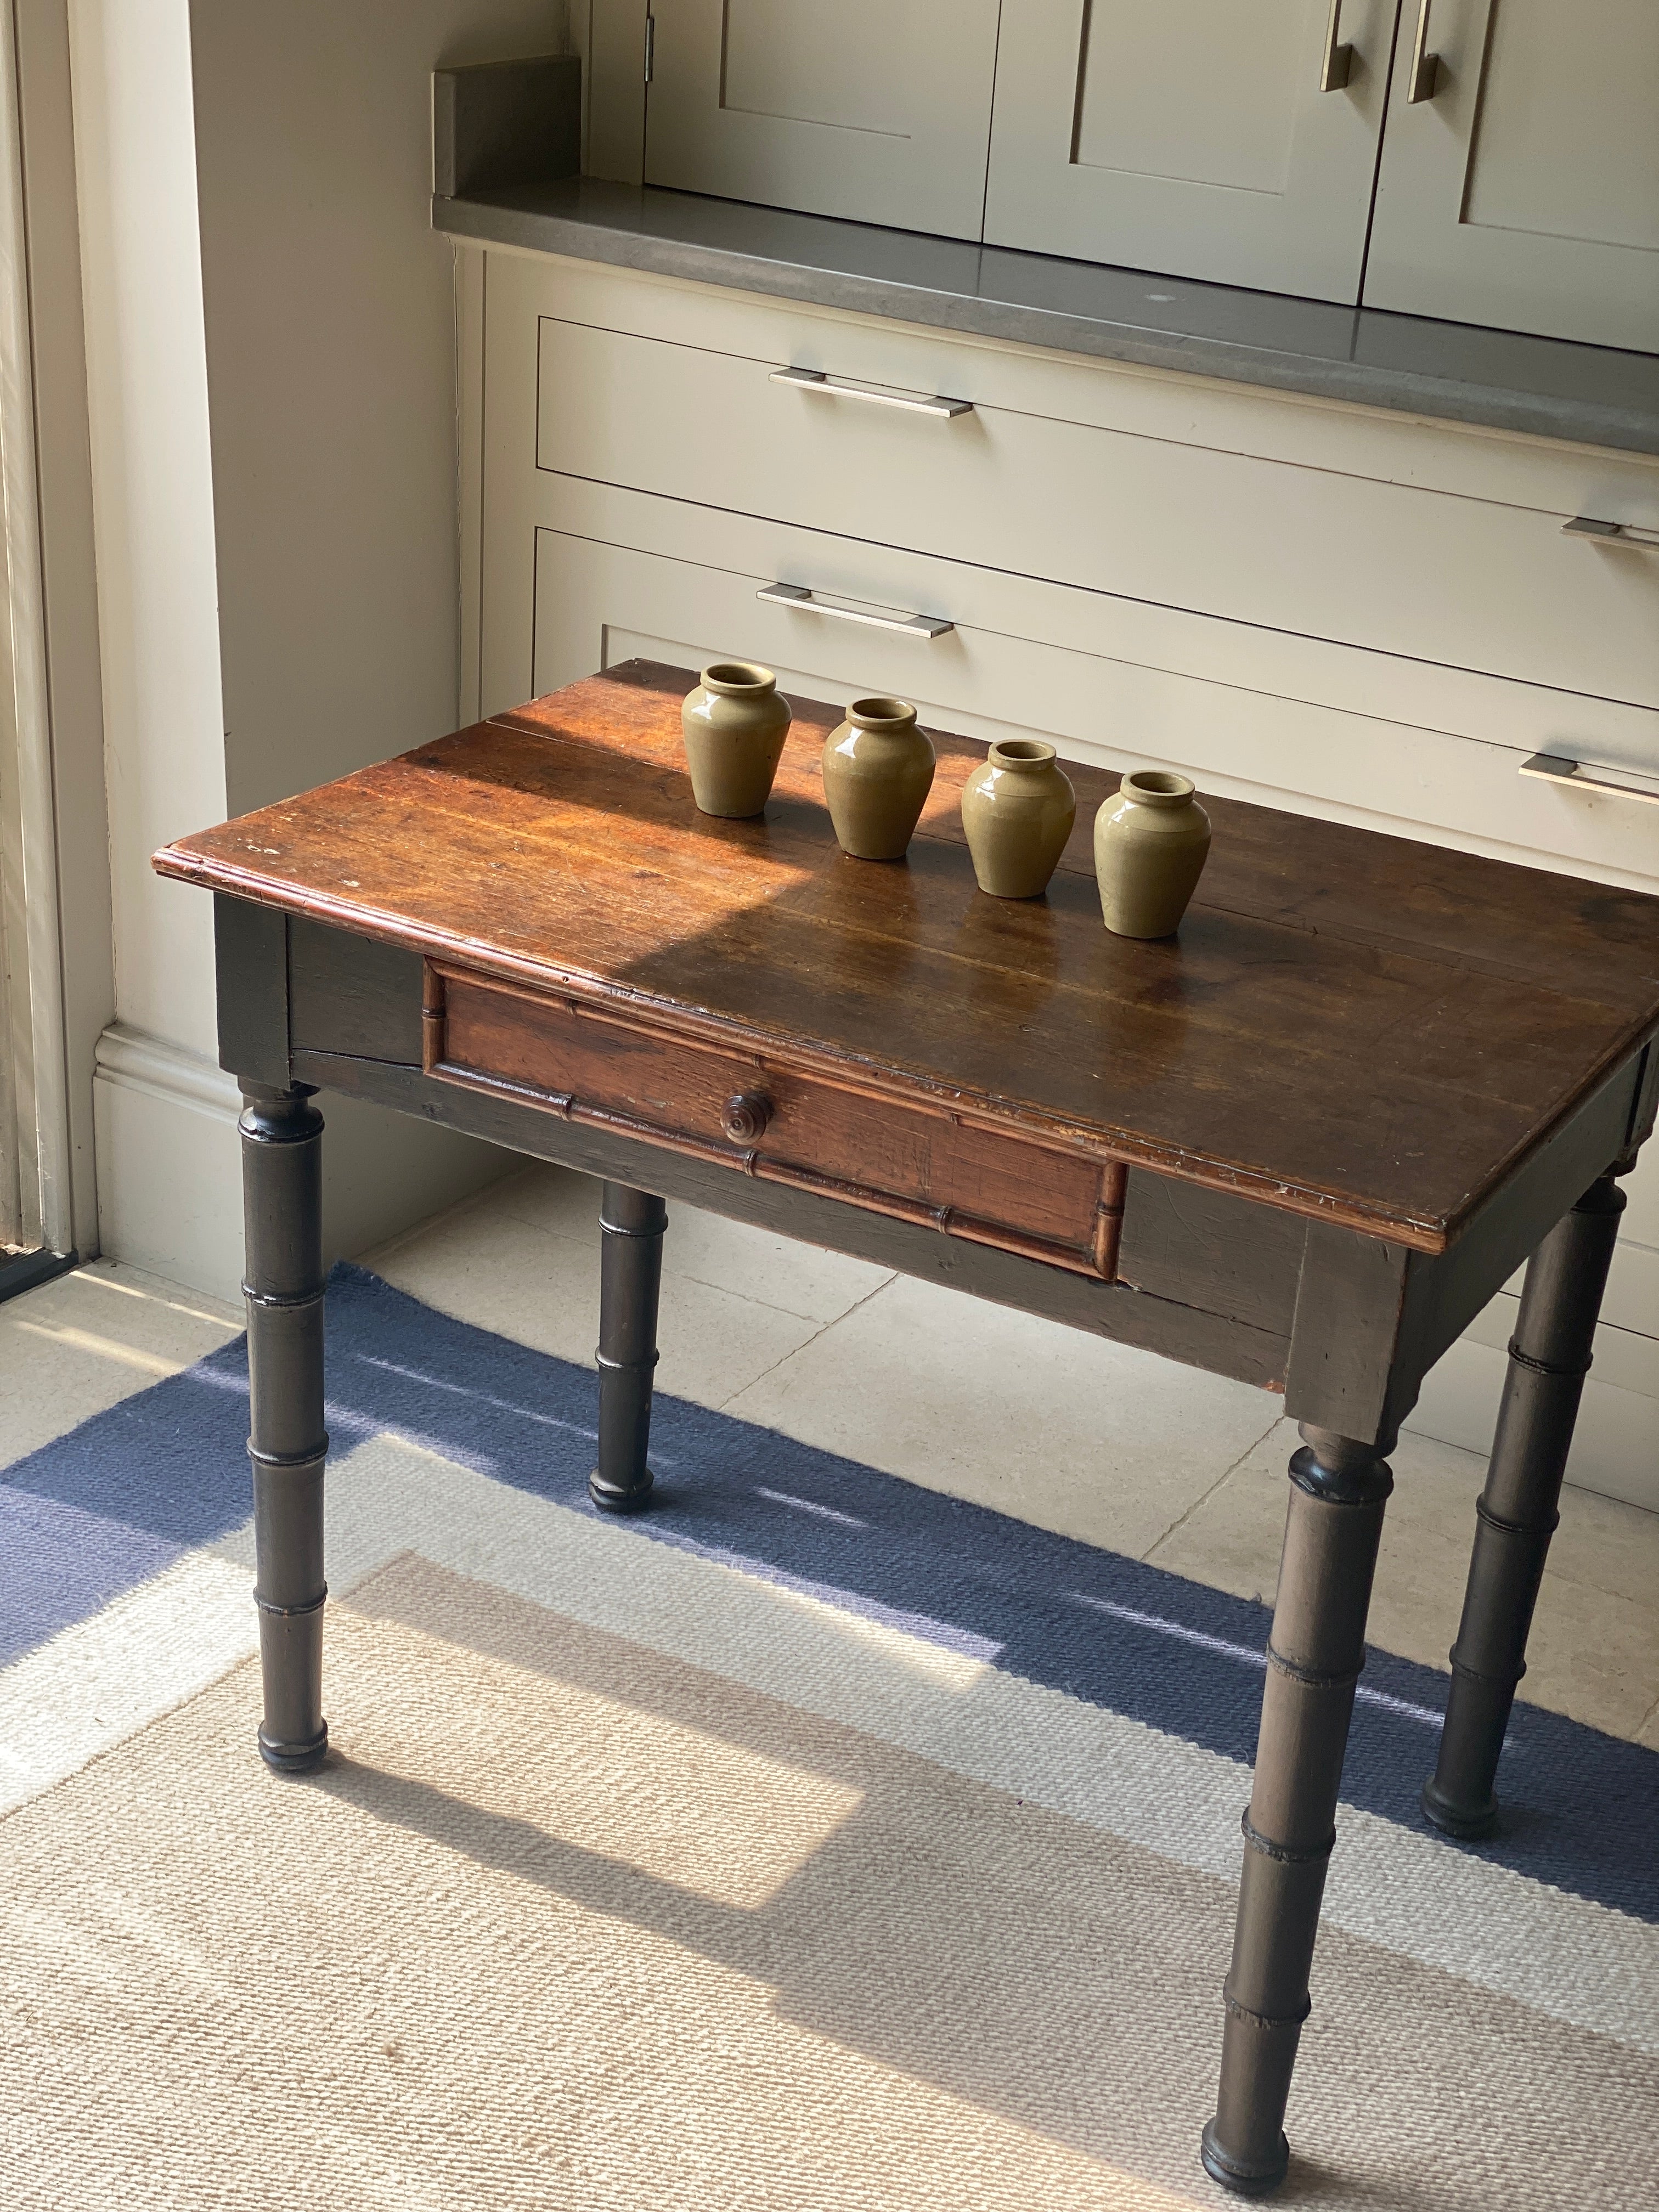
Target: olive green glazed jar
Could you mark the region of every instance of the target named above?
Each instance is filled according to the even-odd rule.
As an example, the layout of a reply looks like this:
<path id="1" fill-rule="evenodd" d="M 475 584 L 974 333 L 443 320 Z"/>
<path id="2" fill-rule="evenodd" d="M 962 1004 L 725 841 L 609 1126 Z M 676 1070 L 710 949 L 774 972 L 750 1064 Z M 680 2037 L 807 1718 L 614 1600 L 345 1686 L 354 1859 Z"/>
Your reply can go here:
<path id="1" fill-rule="evenodd" d="M 1174 933 L 1194 892 L 1207 857 L 1212 835 L 1210 818 L 1196 799 L 1193 782 L 1178 773 L 1139 769 L 1124 776 L 1117 796 L 1102 805 L 1096 817 L 1094 837 L 1096 870 L 1105 925 L 1113 933 L 1133 939 L 1157 939 Z"/>
<path id="2" fill-rule="evenodd" d="M 720 818 L 748 818 L 761 815 L 769 794 L 793 716 L 788 702 L 777 690 L 775 673 L 763 666 L 734 660 L 714 663 L 702 670 L 699 686 L 685 696 L 682 712 L 684 738 L 696 804 L 700 811 Z"/>
<path id="3" fill-rule="evenodd" d="M 848 855 L 865 860 L 896 860 L 905 854 L 933 783 L 936 765 L 933 744 L 917 726 L 915 708 L 902 699 L 882 696 L 855 701 L 826 742 L 821 759 L 826 802 L 839 844 Z"/>
<path id="4" fill-rule="evenodd" d="M 986 763 L 969 778 L 960 801 L 963 823 L 980 889 L 994 896 L 1029 899 L 1042 894 L 1059 861 L 1076 819 L 1076 799 L 1073 785 L 1058 765 L 1055 747 L 1039 739 L 1010 739 L 991 746 Z"/>

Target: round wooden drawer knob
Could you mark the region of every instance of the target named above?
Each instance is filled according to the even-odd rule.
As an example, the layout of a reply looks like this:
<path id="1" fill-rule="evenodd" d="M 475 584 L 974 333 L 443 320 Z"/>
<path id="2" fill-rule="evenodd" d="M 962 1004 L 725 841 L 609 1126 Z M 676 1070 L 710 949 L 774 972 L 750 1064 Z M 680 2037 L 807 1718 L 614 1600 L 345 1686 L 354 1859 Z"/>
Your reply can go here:
<path id="1" fill-rule="evenodd" d="M 735 1094 L 727 1099 L 721 1111 L 721 1128 L 726 1138 L 734 1144 L 751 1145 L 758 1141 L 772 1119 L 773 1103 L 763 1092 L 747 1091 Z"/>

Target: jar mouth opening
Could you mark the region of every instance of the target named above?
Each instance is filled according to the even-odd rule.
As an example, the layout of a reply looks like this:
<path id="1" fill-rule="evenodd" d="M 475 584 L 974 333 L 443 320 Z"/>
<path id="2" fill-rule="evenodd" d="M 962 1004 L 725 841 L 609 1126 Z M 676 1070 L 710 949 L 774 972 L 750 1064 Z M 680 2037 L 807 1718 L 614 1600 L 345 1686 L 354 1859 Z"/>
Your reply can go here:
<path id="1" fill-rule="evenodd" d="M 1194 795 L 1195 787 L 1189 778 L 1172 771 L 1138 770 L 1125 775 L 1121 781 L 1123 794 L 1143 803 L 1173 805 L 1184 802 Z"/>
<path id="2" fill-rule="evenodd" d="M 915 720 L 916 709 L 911 703 L 894 696 L 874 696 L 853 702 L 848 709 L 848 719 L 861 727 L 881 727 L 911 722 Z"/>
<path id="3" fill-rule="evenodd" d="M 1046 765 L 1057 758 L 1056 748 L 1052 744 L 1036 739 L 1011 739 L 992 744 L 989 750 L 989 763 L 998 768 L 1016 769 Z"/>
<path id="4" fill-rule="evenodd" d="M 722 696 L 738 696 L 767 690 L 775 687 L 776 680 L 774 672 L 758 664 L 731 660 L 712 664 L 701 672 L 701 681 L 705 689 Z"/>

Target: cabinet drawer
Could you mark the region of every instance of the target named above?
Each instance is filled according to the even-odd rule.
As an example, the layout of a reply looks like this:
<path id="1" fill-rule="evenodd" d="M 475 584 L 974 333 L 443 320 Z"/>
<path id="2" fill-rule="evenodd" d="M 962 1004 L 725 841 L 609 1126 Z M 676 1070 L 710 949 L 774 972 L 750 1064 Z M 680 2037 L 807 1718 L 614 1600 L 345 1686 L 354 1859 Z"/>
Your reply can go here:
<path id="1" fill-rule="evenodd" d="M 1107 428 L 981 400 L 958 416 L 934 415 L 772 380 L 787 362 L 541 317 L 536 463 L 549 471 L 1153 604 L 1647 708 L 1659 705 L 1659 551 L 1605 546 L 1562 535 L 1566 514 Z"/>
<path id="2" fill-rule="evenodd" d="M 1415 670 L 1423 721 L 1407 723 L 1283 695 L 1310 656 L 1340 696 L 1364 697 L 1375 655 L 1277 638 L 1162 610 L 1117 609 L 1109 631 L 1095 595 L 914 554 L 553 479 L 544 511 L 565 526 L 537 531 L 533 661 L 499 680 L 499 705 L 635 654 L 690 666 L 722 653 L 756 657 L 778 671 L 784 687 L 830 700 L 887 691 L 915 700 L 925 718 L 987 739 L 1028 728 L 1053 738 L 1063 754 L 1118 769 L 1161 763 L 1184 769 L 1217 792 L 1649 887 L 1659 875 L 1659 806 L 1556 787 L 1518 774 L 1532 750 L 1588 753 L 1572 699 L 1516 686 L 1517 730 L 1510 743 L 1475 742 L 1434 725 L 1442 692 L 1473 687 L 1478 679 Z M 954 617 L 954 628 L 930 641 L 756 599 L 757 589 L 780 575 L 811 583 L 867 611 L 917 611 Z M 1659 785 L 1659 718 L 1623 709 L 1621 769 Z M 1358 663 L 1355 672 L 1327 678 L 1330 661 Z"/>
<path id="3" fill-rule="evenodd" d="M 525 1097 L 558 1114 L 729 1166 L 733 1171 L 805 1188 L 845 1202 L 1106 1279 L 1114 1279 L 1126 1173 L 1121 1163 L 966 1119 L 944 1106 L 877 1092 L 838 1076 L 787 1064 L 771 1054 L 746 1055 L 580 1001 L 526 991 L 440 963 L 428 963 L 424 1019 L 426 1071 L 438 1079 Z"/>

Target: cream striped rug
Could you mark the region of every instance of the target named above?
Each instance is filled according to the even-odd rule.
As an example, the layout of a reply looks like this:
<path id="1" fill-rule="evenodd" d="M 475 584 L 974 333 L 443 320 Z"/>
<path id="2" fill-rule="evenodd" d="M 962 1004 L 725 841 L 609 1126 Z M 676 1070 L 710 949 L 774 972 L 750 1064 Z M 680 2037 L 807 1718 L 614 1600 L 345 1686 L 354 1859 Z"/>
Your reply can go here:
<path id="1" fill-rule="evenodd" d="M 660 1507 L 638 1523 L 605 1521 L 584 1505 L 592 1377 L 447 1320 L 348 1270 L 331 1292 L 330 1764 L 309 1782 L 280 1781 L 257 1760 L 241 1378 L 234 1346 L 8 1470 L 0 1493 L 10 1662 L 0 1674 L 0 2202 L 9 2207 L 716 2208 L 1165 2208 L 1224 2202 L 1196 2166 L 1197 2130 L 1210 2112 L 1265 1618 L 1259 1609 L 671 1401 L 659 1417 Z M 1656 1756 L 1522 1708 L 1499 1784 L 1516 1809 L 1510 1835 L 1480 1852 L 1455 1848 L 1417 1823 L 1409 1796 L 1431 1755 L 1437 1677 L 1378 1654 L 1368 1670 L 1290 2129 L 1289 2206 L 1491 2209 L 1659 2205 L 1659 1938 L 1652 1852 Z"/>

